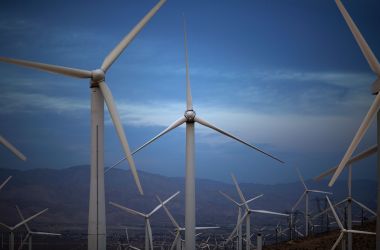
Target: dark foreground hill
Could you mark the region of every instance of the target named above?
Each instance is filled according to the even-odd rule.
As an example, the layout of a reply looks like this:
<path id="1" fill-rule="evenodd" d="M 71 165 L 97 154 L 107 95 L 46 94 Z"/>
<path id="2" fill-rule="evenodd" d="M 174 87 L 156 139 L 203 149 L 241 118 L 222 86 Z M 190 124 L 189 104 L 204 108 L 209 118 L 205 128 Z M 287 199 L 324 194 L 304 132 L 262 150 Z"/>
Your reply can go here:
<path id="1" fill-rule="evenodd" d="M 53 228 L 57 230 L 86 229 L 87 223 L 89 184 L 89 166 L 77 166 L 60 170 L 48 169 L 36 169 L 23 171 L 6 169 L 0 169 L 0 182 L 12 174 L 12 179 L 0 193 L 0 221 L 12 225 L 19 221 L 15 208 L 17 203 L 27 216 L 48 207 L 50 211 L 33 221 L 33 226 L 47 228 Z M 148 212 L 158 204 L 155 195 L 165 198 L 178 190 L 182 192 L 168 206 L 181 225 L 184 221 L 184 179 L 163 176 L 144 172 L 140 172 L 140 176 L 145 193 L 144 197 L 138 194 L 130 172 L 125 170 L 115 169 L 106 174 L 107 228 L 115 228 L 124 225 L 143 225 L 142 219 L 131 216 L 122 211 L 109 205 L 107 201 L 113 201 L 142 212 Z M 198 179 L 196 183 L 197 215 L 197 225 L 219 225 L 223 227 L 231 228 L 236 221 L 236 207 L 229 201 L 219 194 L 219 190 L 226 192 L 238 200 L 235 188 L 232 184 L 202 179 Z M 284 184 L 268 185 L 245 183 L 240 186 L 248 198 L 263 193 L 263 197 L 252 203 L 252 208 L 261 209 L 268 209 L 281 212 L 289 211 L 303 191 L 303 186 L 298 182 Z M 353 181 L 354 195 L 362 202 L 372 208 L 376 206 L 376 183 L 372 181 Z M 252 224 L 275 225 L 280 219 L 269 216 L 258 216 L 254 215 Z M 336 184 L 333 190 L 334 194 L 334 200 L 338 201 L 346 195 L 346 183 L 341 181 Z M 164 212 L 159 211 L 152 219 L 152 227 L 170 224 Z M 327 183 L 316 183 L 308 181 L 309 187 L 327 190 Z M 318 211 L 316 198 L 310 198 L 311 208 L 314 212 Z"/>

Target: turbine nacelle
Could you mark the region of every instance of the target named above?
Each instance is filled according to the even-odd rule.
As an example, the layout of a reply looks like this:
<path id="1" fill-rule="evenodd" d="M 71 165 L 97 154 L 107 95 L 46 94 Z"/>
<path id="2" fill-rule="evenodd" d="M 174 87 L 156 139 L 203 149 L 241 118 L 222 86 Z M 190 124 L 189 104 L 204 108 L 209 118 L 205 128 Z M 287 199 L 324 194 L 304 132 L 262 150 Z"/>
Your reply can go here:
<path id="1" fill-rule="evenodd" d="M 185 119 L 186 117 L 186 122 L 193 123 L 194 123 L 196 114 L 197 113 L 193 110 L 188 110 L 184 113 Z"/>
<path id="2" fill-rule="evenodd" d="M 96 69 L 91 72 L 91 84 L 92 86 L 97 85 L 99 84 L 97 83 L 104 81 L 105 79 L 105 72 L 101 69 Z"/>

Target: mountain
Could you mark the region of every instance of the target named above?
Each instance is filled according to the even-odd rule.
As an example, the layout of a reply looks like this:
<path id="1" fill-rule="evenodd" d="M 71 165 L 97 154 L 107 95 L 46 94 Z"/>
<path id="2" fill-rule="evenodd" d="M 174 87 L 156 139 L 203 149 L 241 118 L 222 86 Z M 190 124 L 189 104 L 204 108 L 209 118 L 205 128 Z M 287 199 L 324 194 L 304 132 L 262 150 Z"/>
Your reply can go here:
<path id="1" fill-rule="evenodd" d="M 33 221 L 32 225 L 41 228 L 54 228 L 55 230 L 86 229 L 87 225 L 89 186 L 89 166 L 77 166 L 63 169 L 36 169 L 26 170 L 0 169 L 0 182 L 9 176 L 13 176 L 12 180 L 0 191 L 0 221 L 13 226 L 19 221 L 16 210 L 15 205 L 19 206 L 26 216 L 48 207 L 50 211 Z M 106 193 L 107 227 L 111 228 L 123 225 L 142 225 L 144 221 L 108 204 L 109 201 L 113 201 L 133 209 L 144 212 L 148 212 L 158 205 L 155 195 L 166 198 L 178 190 L 182 192 L 167 205 L 180 224 L 184 225 L 184 179 L 176 177 L 167 177 L 140 171 L 140 176 L 145 195 L 139 195 L 130 172 L 125 170 L 115 169 L 106 174 L 105 180 L 106 186 Z M 239 200 L 234 185 L 205 179 L 196 179 L 197 225 L 218 225 L 231 228 L 236 221 L 237 208 L 219 193 L 220 190 Z M 242 183 L 241 188 L 247 199 L 259 194 L 265 195 L 261 198 L 251 203 L 251 207 L 257 209 L 266 209 L 280 212 L 289 211 L 303 191 L 303 185 L 299 182 L 271 185 L 248 183 Z M 376 207 L 376 182 L 365 180 L 354 180 L 353 185 L 354 197 L 371 208 Z M 305 181 L 309 188 L 325 190 L 334 192 L 333 200 L 337 201 L 344 198 L 346 194 L 346 181 L 338 181 L 332 190 L 328 190 L 326 182 L 318 183 L 311 181 Z M 272 216 L 254 215 L 252 224 L 276 224 L 279 219 Z M 152 225 L 169 225 L 169 221 L 162 210 L 152 217 Z M 310 200 L 311 210 L 317 211 L 317 202 L 312 194 Z M 323 196 L 319 196 L 319 203 L 324 207 Z"/>

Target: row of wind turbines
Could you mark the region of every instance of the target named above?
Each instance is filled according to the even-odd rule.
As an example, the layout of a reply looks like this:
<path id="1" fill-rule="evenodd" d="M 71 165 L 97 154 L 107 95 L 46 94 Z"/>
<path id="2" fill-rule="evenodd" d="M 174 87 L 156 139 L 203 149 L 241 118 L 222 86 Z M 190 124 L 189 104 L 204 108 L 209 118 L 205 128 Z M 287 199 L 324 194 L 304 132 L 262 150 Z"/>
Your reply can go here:
<path id="1" fill-rule="evenodd" d="M 104 172 L 104 102 L 105 102 L 126 157 L 114 165 L 109 170 L 125 159 L 127 160 L 139 192 L 143 195 L 143 191 L 132 155 L 167 133 L 181 125 L 186 123 L 186 155 L 185 196 L 185 249 L 195 249 L 195 220 L 196 216 L 195 209 L 195 186 L 194 137 L 195 123 L 208 127 L 249 147 L 283 164 L 282 160 L 247 142 L 219 128 L 197 115 L 193 108 L 190 81 L 186 27 L 184 29 L 186 76 L 186 107 L 184 115 L 171 124 L 167 128 L 137 149 L 131 153 L 112 94 L 105 81 L 107 71 L 142 29 L 163 5 L 167 0 L 160 0 L 103 60 L 100 68 L 93 70 L 85 70 L 10 58 L 0 57 L 0 61 L 71 77 L 90 79 L 91 111 L 91 155 L 89 213 L 88 226 L 88 249 L 106 249 L 106 220 L 105 215 Z M 373 85 L 373 93 L 377 94 L 380 88 L 380 67 L 376 58 L 349 15 L 340 1 L 336 0 L 338 6 L 369 64 L 371 68 L 378 77 Z M 379 107 L 380 103 L 380 97 L 377 95 L 375 100 L 342 160 L 328 185 L 332 186 L 349 161 L 354 151 L 360 142 L 377 112 L 380 121 Z M 242 193 L 238 191 L 242 203 L 239 203 L 240 213 L 240 219 L 234 231 L 241 232 L 240 226 L 244 220 L 249 221 L 250 213 L 276 213 L 268 211 L 250 209 Z M 7 147 L 20 158 L 27 159 L 2 137 L 0 137 L 0 143 Z M 304 193 L 295 207 L 305 197 L 307 210 L 308 204 L 308 194 L 317 190 L 309 190 L 303 181 L 305 189 Z M 380 249 L 380 223 L 377 223 L 377 249 Z M 146 233 L 149 243 L 151 240 L 151 232 L 148 219 Z M 354 233 L 345 229 L 341 232 Z M 307 224 L 308 216 L 304 215 Z M 377 217 L 380 213 L 378 205 Z M 377 199 L 380 201 L 380 191 Z M 306 235 L 308 226 L 305 226 Z M 160 204 L 165 208 L 165 203 Z M 233 176 L 234 184 L 236 180 Z M 145 213 L 145 218 L 149 218 Z M 241 214 L 244 209 L 245 213 Z M 279 213 L 277 215 L 284 216 Z"/>

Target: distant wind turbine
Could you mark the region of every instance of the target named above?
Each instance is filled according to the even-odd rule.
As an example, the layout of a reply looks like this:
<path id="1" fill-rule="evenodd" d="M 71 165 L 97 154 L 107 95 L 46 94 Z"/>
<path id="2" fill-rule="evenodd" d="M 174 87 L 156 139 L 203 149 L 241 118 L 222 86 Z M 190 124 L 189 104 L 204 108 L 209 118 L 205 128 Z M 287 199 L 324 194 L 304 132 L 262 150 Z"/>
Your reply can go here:
<path id="1" fill-rule="evenodd" d="M 7 148 L 9 150 L 16 156 L 20 159 L 24 161 L 26 161 L 26 157 L 15 147 L 2 136 L 0 134 L 0 144 L 1 144 Z"/>
<path id="2" fill-rule="evenodd" d="M 145 250 L 153 250 L 153 239 L 151 226 L 150 221 L 150 217 L 158 211 L 163 205 L 167 203 L 179 194 L 180 192 L 178 191 L 167 199 L 162 203 L 155 207 L 151 212 L 147 214 L 128 208 L 116 203 L 112 202 L 110 202 L 110 204 L 120 209 L 136 216 L 139 216 L 144 218 L 145 224 Z"/>
<path id="3" fill-rule="evenodd" d="M 215 126 L 197 115 L 193 108 L 190 81 L 189 70 L 188 55 L 187 40 L 186 25 L 184 20 L 184 42 L 185 52 L 186 74 L 186 110 L 183 117 L 181 117 L 174 122 L 168 127 L 156 136 L 134 151 L 133 154 L 139 151 L 145 147 L 170 131 L 185 123 L 186 125 L 186 160 L 185 183 L 185 219 L 186 233 L 185 237 L 186 245 L 186 249 L 190 250 L 195 249 L 195 222 L 196 218 L 195 211 L 195 173 L 194 150 L 195 137 L 194 135 L 195 123 L 199 124 L 212 129 L 245 145 L 281 163 L 285 163 L 282 160 L 262 150 Z M 126 159 L 122 159 L 106 170 L 108 171 Z"/>
<path id="4" fill-rule="evenodd" d="M 105 81 L 106 73 L 111 66 L 141 30 L 162 6 L 167 0 L 160 0 L 132 30 L 121 41 L 105 58 L 100 68 L 90 71 L 47 64 L 29 61 L 0 57 L 0 61 L 49 72 L 76 78 L 83 78 L 90 79 L 91 107 L 91 168 L 88 231 L 88 250 L 96 249 L 101 250 L 106 250 L 106 227 L 105 208 L 104 185 L 104 135 L 104 101 L 107 106 L 121 144 L 138 189 L 142 195 L 143 192 L 132 155 L 119 117 L 113 97 Z"/>
<path id="5" fill-rule="evenodd" d="M 296 170 L 300 180 L 303 185 L 305 190 L 298 200 L 292 208 L 291 211 L 292 216 L 295 209 L 296 209 L 304 197 L 305 197 L 305 234 L 306 238 L 308 236 L 309 226 L 309 193 L 313 193 L 326 194 L 332 195 L 332 193 L 330 192 L 322 191 L 318 190 L 310 189 L 307 187 L 301 174 L 298 168 L 296 166 Z M 293 224 L 292 219 L 291 217 L 291 225 Z"/>

